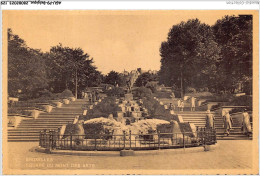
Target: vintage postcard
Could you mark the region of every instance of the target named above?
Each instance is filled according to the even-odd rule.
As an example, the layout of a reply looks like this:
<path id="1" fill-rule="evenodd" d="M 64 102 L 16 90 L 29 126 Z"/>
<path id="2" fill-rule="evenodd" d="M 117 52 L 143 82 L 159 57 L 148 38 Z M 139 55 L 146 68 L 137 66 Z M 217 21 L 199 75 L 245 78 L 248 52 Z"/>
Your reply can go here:
<path id="1" fill-rule="evenodd" d="M 259 127 L 258 90 L 259 70 L 259 10 L 2 10 L 2 32 L 3 54 L 2 65 L 3 80 L 2 107 L 3 131 L 2 141 L 3 147 L 3 174 L 61 175 L 126 174 L 180 175 L 187 174 L 259 174 L 259 154 L 258 149 Z"/>

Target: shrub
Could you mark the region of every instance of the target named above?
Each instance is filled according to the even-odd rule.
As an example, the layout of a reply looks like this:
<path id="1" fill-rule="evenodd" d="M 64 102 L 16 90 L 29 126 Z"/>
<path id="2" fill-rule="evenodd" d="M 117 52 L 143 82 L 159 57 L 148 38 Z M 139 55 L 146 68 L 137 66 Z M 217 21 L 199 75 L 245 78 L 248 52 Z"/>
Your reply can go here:
<path id="1" fill-rule="evenodd" d="M 208 101 L 215 102 L 227 102 L 232 100 L 233 96 L 232 94 L 223 94 L 219 95 L 215 95 L 209 98 L 208 97 Z"/>
<path id="2" fill-rule="evenodd" d="M 208 86 L 207 88 L 206 86 L 203 91 L 206 92 L 210 91 L 209 90 Z"/>
<path id="3" fill-rule="evenodd" d="M 211 111 L 215 110 L 221 106 L 220 104 L 216 104 L 218 105 L 213 105 L 210 110 L 213 110 Z"/>
<path id="4" fill-rule="evenodd" d="M 148 110 L 148 114 L 151 116 L 154 116 L 157 108 L 159 107 L 159 103 L 155 100 L 153 98 L 147 97 L 149 98 L 143 98 L 143 103 L 144 107 Z"/>
<path id="5" fill-rule="evenodd" d="M 207 99 L 213 97 L 214 95 L 212 93 L 208 92 L 199 92 L 195 93 L 185 93 L 185 95 L 187 95 L 188 97 L 188 95 L 203 99 Z"/>
<path id="6" fill-rule="evenodd" d="M 153 95 L 158 98 L 172 98 L 172 96 L 175 97 L 175 95 L 170 92 L 163 92 L 159 91 L 153 94 Z"/>
<path id="7" fill-rule="evenodd" d="M 152 93 L 151 89 L 144 87 L 140 87 L 138 88 L 133 91 L 134 97 L 142 98 L 147 97 L 152 97 Z"/>
<path id="8" fill-rule="evenodd" d="M 179 90 L 174 90 L 173 93 L 174 91 L 175 98 L 181 98 L 181 91 Z"/>
<path id="9" fill-rule="evenodd" d="M 199 92 L 203 92 L 204 90 L 204 88 L 199 88 Z"/>
<path id="10" fill-rule="evenodd" d="M 247 95 L 243 95 L 245 96 L 233 97 L 233 98 L 229 103 L 229 105 L 240 106 L 247 106 L 249 110 L 252 110 L 252 97 Z"/>
<path id="11" fill-rule="evenodd" d="M 51 98 L 53 95 L 49 90 L 45 89 L 41 91 L 39 91 L 39 96 L 42 97 Z"/>
<path id="12" fill-rule="evenodd" d="M 187 87 L 186 89 L 186 93 L 196 93 L 196 89 L 191 87 Z"/>
<path id="13" fill-rule="evenodd" d="M 115 87 L 111 89 L 106 91 L 107 96 L 114 97 L 124 97 L 125 92 L 123 88 L 119 87 Z"/>
<path id="14" fill-rule="evenodd" d="M 60 94 L 59 93 L 59 97 L 62 98 L 74 97 L 73 93 L 70 91 L 70 90 L 66 89 Z"/>
<path id="15" fill-rule="evenodd" d="M 229 113 L 231 114 L 240 112 L 244 112 L 246 109 L 246 108 L 236 108 L 232 109 Z M 249 109 L 247 109 L 247 110 L 251 110 Z"/>
<path id="16" fill-rule="evenodd" d="M 148 82 L 145 87 L 151 89 L 152 93 L 158 92 L 157 91 L 157 86 L 158 88 L 157 82 Z"/>
<path id="17" fill-rule="evenodd" d="M 84 117 L 85 120 L 88 119 L 99 117 L 108 117 L 109 114 L 113 114 L 115 116 L 117 111 L 119 111 L 120 110 L 118 106 L 115 102 L 116 102 L 116 98 L 114 97 L 107 97 L 100 103 L 95 106 L 94 107 L 93 109 L 89 110 L 88 111 L 87 116 Z"/>

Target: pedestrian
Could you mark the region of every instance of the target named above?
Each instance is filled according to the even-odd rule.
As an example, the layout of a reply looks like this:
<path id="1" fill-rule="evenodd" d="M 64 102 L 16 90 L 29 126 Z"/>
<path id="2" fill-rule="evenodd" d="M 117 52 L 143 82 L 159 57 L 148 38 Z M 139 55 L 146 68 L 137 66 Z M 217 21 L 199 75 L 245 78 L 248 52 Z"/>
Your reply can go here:
<path id="1" fill-rule="evenodd" d="M 195 97 L 191 97 L 191 111 L 195 111 Z"/>
<path id="2" fill-rule="evenodd" d="M 170 103 L 169 108 L 169 110 L 175 110 L 175 107 L 173 103 Z"/>
<path id="3" fill-rule="evenodd" d="M 89 96 L 89 102 L 91 105 L 92 101 L 92 93 L 90 91 L 88 98 Z"/>
<path id="4" fill-rule="evenodd" d="M 229 136 L 231 128 L 232 128 L 232 124 L 233 122 L 232 118 L 229 113 L 230 112 L 226 111 L 224 116 L 223 117 L 224 123 L 223 128 L 224 126 L 224 135 L 225 133 L 228 137 Z"/>
<path id="5" fill-rule="evenodd" d="M 181 99 L 178 99 L 177 103 L 178 111 L 182 110 L 181 109 Z"/>
<path id="6" fill-rule="evenodd" d="M 180 104 L 181 106 L 180 105 L 181 108 L 181 112 L 183 112 L 184 108 L 184 101 L 182 99 Z"/>
<path id="7" fill-rule="evenodd" d="M 252 130 L 250 120 L 250 114 L 249 116 L 248 112 L 243 112 L 242 115 L 243 117 L 241 118 L 243 118 L 241 130 L 243 133 L 244 134 L 248 136 L 252 133 Z"/>
<path id="8" fill-rule="evenodd" d="M 92 102 L 95 103 L 96 99 L 96 95 L 95 90 L 92 94 Z"/>
<path id="9" fill-rule="evenodd" d="M 86 100 L 88 97 L 88 93 L 86 91 L 84 97 Z"/>
<path id="10" fill-rule="evenodd" d="M 99 94 L 98 90 L 97 92 L 96 90 L 96 100 L 98 101 L 100 99 Z"/>
<path id="11" fill-rule="evenodd" d="M 82 100 L 84 98 L 85 94 L 85 92 L 83 90 L 81 94 L 82 96 Z"/>
<path id="12" fill-rule="evenodd" d="M 206 114 L 207 112 L 206 117 L 206 127 L 205 125 L 206 129 L 214 129 L 215 128 L 215 124 L 214 123 L 215 119 L 214 115 L 209 111 L 211 110 L 207 110 Z"/>

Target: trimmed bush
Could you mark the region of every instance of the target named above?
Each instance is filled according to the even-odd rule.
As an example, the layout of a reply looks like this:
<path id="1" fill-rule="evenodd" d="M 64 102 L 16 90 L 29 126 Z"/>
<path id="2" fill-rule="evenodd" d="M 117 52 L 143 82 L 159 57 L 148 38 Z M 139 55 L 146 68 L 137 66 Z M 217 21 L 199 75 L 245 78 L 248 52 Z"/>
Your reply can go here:
<path id="1" fill-rule="evenodd" d="M 106 92 L 107 96 L 114 97 L 124 97 L 125 92 L 123 88 L 119 87 L 115 87 L 110 90 L 107 90 Z"/>
<path id="2" fill-rule="evenodd" d="M 161 98 L 172 98 L 171 95 L 172 97 L 172 93 L 170 92 L 164 92 L 158 91 L 152 95 L 156 96 L 154 97 Z M 174 97 L 177 97 L 175 95 L 174 93 Z"/>
<path id="3" fill-rule="evenodd" d="M 196 89 L 191 87 L 187 87 L 186 90 L 187 93 L 196 93 Z"/>
<path id="4" fill-rule="evenodd" d="M 181 90 L 175 90 L 173 91 L 176 98 L 181 98 Z"/>
<path id="5" fill-rule="evenodd" d="M 87 115 L 82 118 L 85 120 L 99 117 L 103 117 L 107 118 L 109 114 L 114 114 L 112 115 L 116 116 L 116 112 L 120 110 L 118 106 L 118 104 L 116 104 L 116 98 L 114 97 L 107 97 L 100 103 L 95 106 L 94 107 L 93 109 L 89 109 Z"/>
<path id="6" fill-rule="evenodd" d="M 149 82 L 144 86 L 147 88 L 151 89 L 152 93 L 156 93 L 157 91 L 157 86 L 158 88 L 157 82 Z"/>
<path id="7" fill-rule="evenodd" d="M 248 108 L 246 109 L 251 110 L 252 110 L 252 100 L 253 102 L 252 96 L 244 95 L 246 96 L 233 97 L 233 98 L 229 103 L 228 105 L 241 106 L 247 106 Z"/>
<path id="8" fill-rule="evenodd" d="M 59 93 L 59 98 L 63 98 L 74 97 L 73 93 L 70 91 L 70 90 L 66 89 L 60 94 Z"/>
<path id="9" fill-rule="evenodd" d="M 210 110 L 214 110 L 220 107 L 222 105 L 220 104 L 216 105 L 213 105 L 210 109 Z"/>
<path id="10" fill-rule="evenodd" d="M 136 89 L 133 91 L 134 98 L 135 97 L 141 98 L 148 97 L 152 97 L 152 93 L 151 89 L 144 87 L 140 87 Z"/>
<path id="11" fill-rule="evenodd" d="M 228 112 L 231 114 L 241 112 L 243 112 L 250 109 L 244 108 L 235 108 L 230 111 Z"/>

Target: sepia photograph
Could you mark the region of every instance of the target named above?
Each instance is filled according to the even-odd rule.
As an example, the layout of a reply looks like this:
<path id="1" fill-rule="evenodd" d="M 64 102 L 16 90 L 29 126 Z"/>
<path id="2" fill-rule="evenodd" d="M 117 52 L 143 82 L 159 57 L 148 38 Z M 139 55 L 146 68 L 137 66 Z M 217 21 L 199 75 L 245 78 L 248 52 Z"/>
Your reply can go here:
<path id="1" fill-rule="evenodd" d="M 14 175 L 24 174 L 35 175 L 114 174 L 155 174 L 197 174 L 259 174 L 258 130 L 259 126 L 258 92 L 259 54 L 259 10 L 2 10 L 3 30 L 2 34 L 3 52 L 3 91 L 2 95 L 3 109 L 2 137 L 3 153 L 3 174 Z"/>

